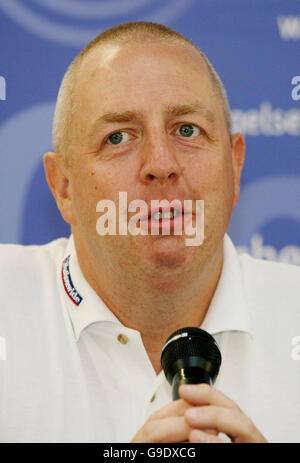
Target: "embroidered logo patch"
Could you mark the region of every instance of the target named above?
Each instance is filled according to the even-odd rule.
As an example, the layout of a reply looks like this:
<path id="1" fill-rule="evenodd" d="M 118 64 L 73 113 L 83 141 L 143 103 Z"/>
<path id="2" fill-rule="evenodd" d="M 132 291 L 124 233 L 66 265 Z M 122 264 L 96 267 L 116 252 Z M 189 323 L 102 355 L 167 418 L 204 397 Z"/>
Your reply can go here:
<path id="1" fill-rule="evenodd" d="M 62 279 L 64 288 L 67 294 L 75 305 L 79 306 L 83 298 L 82 298 L 74 286 L 71 278 L 69 266 L 70 256 L 71 255 L 67 256 L 63 262 L 62 267 Z"/>

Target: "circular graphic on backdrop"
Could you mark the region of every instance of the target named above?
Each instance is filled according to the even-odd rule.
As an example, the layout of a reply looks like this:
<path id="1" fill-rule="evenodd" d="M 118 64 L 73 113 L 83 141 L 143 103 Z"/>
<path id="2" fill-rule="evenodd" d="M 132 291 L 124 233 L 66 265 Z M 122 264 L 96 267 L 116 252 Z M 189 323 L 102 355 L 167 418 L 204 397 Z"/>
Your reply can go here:
<path id="1" fill-rule="evenodd" d="M 300 224 L 300 212 L 298 204 L 298 198 L 300 198 L 300 176 L 292 175 L 276 175 L 262 178 L 243 187 L 239 201 L 234 210 L 230 224 L 229 233 L 236 245 L 247 246 L 253 235 L 262 231 L 267 225 L 276 220 L 279 227 L 279 221 L 285 222 L 287 220 Z M 292 229 L 290 233 L 292 239 L 296 239 Z M 282 227 L 283 232 L 286 236 L 286 227 Z M 286 237 L 286 241 L 290 241 L 290 237 Z"/>
<path id="2" fill-rule="evenodd" d="M 24 109 L 11 117 L 0 126 L 0 164 L 6 168 L 0 169 L 0 213 L 1 217 L 0 238 L 0 243 L 41 244 L 61 236 L 69 235 L 69 229 L 61 217 L 46 182 L 42 166 L 43 153 L 52 149 L 51 131 L 55 102 L 46 102 Z"/>
<path id="3" fill-rule="evenodd" d="M 246 252 L 255 258 L 281 262 L 300 266 L 300 249 L 299 245 L 300 213 L 298 202 L 300 195 L 300 176 L 292 175 L 277 175 L 260 179 L 244 186 L 238 203 L 234 210 L 228 232 L 240 253 Z"/>
<path id="4" fill-rule="evenodd" d="M 74 47 L 82 47 L 103 30 L 112 25 L 121 22 L 143 20 L 167 24 L 173 21 L 183 13 L 195 0 L 144 0 L 108 0 L 96 1 L 87 0 L 83 2 L 79 0 L 38 0 L 0 0 L 0 8 L 12 19 L 28 31 L 53 42 Z"/>
<path id="5" fill-rule="evenodd" d="M 42 160 L 41 160 L 34 170 L 29 180 L 28 187 L 24 200 L 23 207 L 20 213 L 20 221 L 19 240 L 23 245 L 36 244 L 43 244 L 62 237 L 67 237 L 71 234 L 70 226 L 62 218 L 58 209 L 55 201 L 49 189 L 45 176 Z"/>

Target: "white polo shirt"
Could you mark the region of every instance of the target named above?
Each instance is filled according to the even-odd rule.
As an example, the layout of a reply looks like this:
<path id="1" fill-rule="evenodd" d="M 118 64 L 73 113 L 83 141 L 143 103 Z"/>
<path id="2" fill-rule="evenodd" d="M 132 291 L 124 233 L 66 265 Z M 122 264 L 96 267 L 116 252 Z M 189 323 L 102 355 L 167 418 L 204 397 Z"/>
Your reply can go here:
<path id="1" fill-rule="evenodd" d="M 43 246 L 0 245 L 0 442 L 129 442 L 150 414 L 171 401 L 171 389 L 162 372 L 156 375 L 144 348 L 139 332 L 123 326 L 85 280 L 79 266 L 72 238 L 57 240 Z M 296 355 L 296 336 L 300 336 L 300 267 L 255 260 L 247 255 L 238 256 L 229 237 L 224 237 L 224 261 L 221 276 L 206 317 L 201 327 L 213 335 L 218 342 L 222 355 L 222 365 L 215 386 L 234 400 L 271 442 L 300 442 L 300 355 Z"/>

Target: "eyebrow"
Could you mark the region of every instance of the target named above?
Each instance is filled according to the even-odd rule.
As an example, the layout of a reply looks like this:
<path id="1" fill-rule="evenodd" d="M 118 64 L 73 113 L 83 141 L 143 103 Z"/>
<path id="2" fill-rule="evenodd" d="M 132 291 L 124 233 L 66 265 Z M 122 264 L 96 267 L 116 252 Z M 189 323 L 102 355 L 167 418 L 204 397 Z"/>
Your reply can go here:
<path id="1" fill-rule="evenodd" d="M 174 105 L 169 105 L 167 108 L 167 114 L 174 116 L 179 116 L 191 114 L 195 114 L 199 113 L 205 117 L 209 123 L 214 123 L 215 121 L 215 116 L 213 112 L 202 105 L 198 103 L 190 103 L 192 104 Z"/>
<path id="2" fill-rule="evenodd" d="M 204 106 L 198 103 L 190 103 L 192 104 L 172 105 L 167 105 L 165 112 L 168 116 L 176 117 L 191 114 L 201 114 L 210 124 L 214 124 L 216 119 L 214 113 L 208 109 Z M 102 115 L 96 119 L 92 126 L 91 133 L 92 133 L 98 125 L 103 125 L 113 123 L 118 123 L 131 122 L 143 117 L 142 116 L 142 113 L 138 111 L 126 111 L 122 112 L 109 112 Z"/>

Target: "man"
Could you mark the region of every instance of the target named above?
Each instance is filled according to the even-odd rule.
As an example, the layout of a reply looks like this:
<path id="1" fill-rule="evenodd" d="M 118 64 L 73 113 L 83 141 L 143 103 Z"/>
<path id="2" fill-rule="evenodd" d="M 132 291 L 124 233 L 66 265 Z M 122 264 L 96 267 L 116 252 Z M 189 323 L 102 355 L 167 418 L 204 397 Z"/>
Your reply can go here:
<path id="1" fill-rule="evenodd" d="M 46 153 L 44 163 L 47 179 L 63 218 L 72 226 L 71 240 L 61 239 L 40 247 L 2 246 L 2 296 L 1 335 L 6 341 L 6 360 L 1 363 L 1 438 L 5 441 L 163 442 L 255 442 L 300 440 L 298 389 L 300 384 L 299 367 L 291 357 L 291 340 L 297 333 L 299 318 L 299 268 L 256 261 L 247 256 L 238 257 L 226 231 L 233 208 L 238 200 L 245 148 L 243 135 L 230 133 L 230 120 L 225 91 L 217 75 L 204 55 L 185 38 L 163 26 L 141 22 L 121 25 L 106 31 L 89 44 L 77 57 L 65 76 L 59 93 L 54 123 L 54 153 Z M 185 235 L 168 234 L 107 234 L 103 236 L 97 231 L 98 201 L 111 200 L 119 208 L 119 192 L 126 192 L 128 201 L 144 200 L 150 211 L 143 219 L 147 229 L 156 222 L 175 222 L 174 216 L 150 210 L 152 200 L 191 201 L 193 208 L 180 214 L 196 222 L 196 200 L 203 200 L 205 217 L 204 240 L 200 246 L 186 246 Z M 171 389 L 161 370 L 160 353 L 167 338 L 174 330 L 187 326 L 199 326 L 214 335 L 222 353 L 223 361 L 216 385 L 181 386 L 179 400 L 171 402 Z"/>

